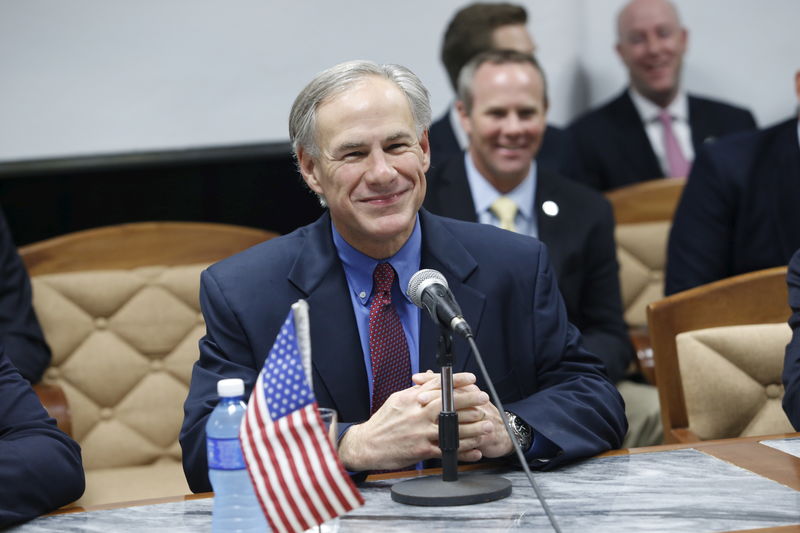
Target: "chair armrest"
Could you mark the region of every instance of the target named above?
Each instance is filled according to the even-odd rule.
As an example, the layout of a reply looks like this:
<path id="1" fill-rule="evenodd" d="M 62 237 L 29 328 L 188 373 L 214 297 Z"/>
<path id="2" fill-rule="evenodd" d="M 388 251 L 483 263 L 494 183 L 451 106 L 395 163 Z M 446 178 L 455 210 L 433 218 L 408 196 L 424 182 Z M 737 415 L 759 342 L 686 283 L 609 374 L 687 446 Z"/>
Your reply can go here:
<path id="1" fill-rule="evenodd" d="M 656 385 L 655 368 L 655 364 L 651 342 L 647 327 L 630 327 L 629 332 L 630 338 L 636 353 L 635 365 L 638 370 L 645 378 L 648 383 L 652 385 Z"/>
<path id="2" fill-rule="evenodd" d="M 69 406 L 67 399 L 63 390 L 59 385 L 53 384 L 39 383 L 33 386 L 33 389 L 42 404 L 50 416 L 56 420 L 59 428 L 68 435 L 72 436 L 71 431 L 71 418 Z"/>
<path id="3" fill-rule="evenodd" d="M 688 428 L 674 428 L 670 430 L 671 439 L 665 439 L 665 443 L 686 443 L 701 442 L 700 437 Z"/>

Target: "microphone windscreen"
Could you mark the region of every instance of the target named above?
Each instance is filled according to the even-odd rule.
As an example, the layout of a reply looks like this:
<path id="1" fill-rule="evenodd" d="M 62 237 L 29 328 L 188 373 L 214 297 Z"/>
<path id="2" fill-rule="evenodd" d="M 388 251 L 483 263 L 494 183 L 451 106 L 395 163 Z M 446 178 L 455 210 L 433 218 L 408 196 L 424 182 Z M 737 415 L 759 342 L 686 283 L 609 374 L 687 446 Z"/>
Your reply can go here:
<path id="1" fill-rule="evenodd" d="M 437 282 L 449 288 L 446 278 L 438 271 L 432 269 L 422 269 L 413 275 L 409 281 L 407 293 L 409 297 L 416 306 L 422 307 L 422 292 L 430 285 Z"/>

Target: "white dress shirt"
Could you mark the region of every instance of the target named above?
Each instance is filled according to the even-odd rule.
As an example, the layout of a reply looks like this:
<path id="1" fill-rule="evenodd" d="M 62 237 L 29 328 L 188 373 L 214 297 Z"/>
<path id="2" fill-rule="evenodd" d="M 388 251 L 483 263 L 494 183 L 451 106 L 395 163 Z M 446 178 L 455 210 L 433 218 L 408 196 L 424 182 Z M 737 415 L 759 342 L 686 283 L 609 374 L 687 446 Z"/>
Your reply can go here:
<path id="1" fill-rule="evenodd" d="M 662 109 L 638 93 L 635 89 L 631 88 L 629 92 L 634 105 L 638 112 L 646 131 L 649 140 L 664 174 L 669 176 L 669 170 L 666 158 L 664 138 L 664 129 L 660 120 L 659 115 Z M 691 163 L 694 158 L 694 152 L 689 121 L 688 104 L 688 98 L 685 92 L 680 91 L 672 102 L 666 109 L 672 118 L 672 129 L 686 160 Z"/>

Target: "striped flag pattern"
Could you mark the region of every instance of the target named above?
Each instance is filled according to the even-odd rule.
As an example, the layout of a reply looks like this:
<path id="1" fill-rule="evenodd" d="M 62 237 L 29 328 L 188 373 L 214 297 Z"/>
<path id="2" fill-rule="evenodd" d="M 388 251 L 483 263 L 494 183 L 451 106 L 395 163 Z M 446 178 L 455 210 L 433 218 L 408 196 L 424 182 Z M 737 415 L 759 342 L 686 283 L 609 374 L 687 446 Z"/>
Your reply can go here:
<path id="1" fill-rule="evenodd" d="M 317 404 L 303 368 L 294 321 L 294 312 L 290 311 L 257 379 L 240 432 L 243 453 L 257 497 L 273 531 L 299 533 L 364 504 L 363 498 L 345 471 L 328 436 L 317 409 Z"/>

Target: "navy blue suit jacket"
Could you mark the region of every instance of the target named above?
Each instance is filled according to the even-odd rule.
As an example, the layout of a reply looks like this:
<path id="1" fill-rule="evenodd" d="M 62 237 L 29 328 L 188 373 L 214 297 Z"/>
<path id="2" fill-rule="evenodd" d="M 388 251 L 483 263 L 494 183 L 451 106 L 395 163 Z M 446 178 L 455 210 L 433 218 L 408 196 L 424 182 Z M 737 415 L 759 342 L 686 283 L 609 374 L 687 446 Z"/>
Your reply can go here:
<path id="1" fill-rule="evenodd" d="M 606 376 L 600 361 L 582 348 L 579 332 L 569 323 L 544 248 L 538 241 L 489 226 L 444 219 L 421 210 L 422 250 L 421 267 L 438 270 L 445 276 L 471 327 L 497 390 L 504 404 L 562 451 L 546 465 L 552 467 L 619 446 L 627 428 L 622 399 Z M 200 359 L 194 366 L 181 437 L 184 467 L 190 487 L 195 491 L 210 490 L 207 474 L 204 424 L 216 401 L 216 380 L 225 377 L 244 378 L 248 395 L 291 304 L 303 297 L 310 305 L 314 391 L 320 405 L 335 408 L 345 424 L 368 420 L 370 405 L 366 369 L 345 275 L 332 240 L 330 219 L 327 212 L 316 222 L 281 238 L 273 239 L 216 264 L 203 273 L 201 280 L 201 303 L 208 331 L 200 343 Z M 435 362 L 438 327 L 430 320 L 421 316 L 420 337 L 420 368 L 438 368 Z M 466 344 L 457 338 L 454 345 L 455 371 L 470 371 L 478 375 L 478 386 L 486 388 Z"/>
<path id="2" fill-rule="evenodd" d="M 600 193 L 573 181 L 538 167 L 534 211 L 536 215 L 539 238 L 546 246 L 564 299 L 569 320 L 580 329 L 587 349 L 602 359 L 613 382 L 623 379 L 634 354 L 623 317 L 614 234 L 614 217 L 609 203 Z M 428 172 L 428 186 L 424 206 L 433 213 L 476 223 L 478 219 L 468 180 L 463 156 L 451 158 L 442 168 Z M 547 201 L 554 201 L 559 208 L 557 216 L 546 215 L 541 206 Z"/>
<path id="3" fill-rule="evenodd" d="M 789 304 L 793 312 L 789 320 L 789 324 L 792 330 L 792 338 L 786 349 L 782 379 L 785 390 L 783 401 L 783 408 L 794 428 L 800 432 L 800 248 L 789 261 L 787 279 L 789 298 Z"/>
<path id="4" fill-rule="evenodd" d="M 786 264 L 796 249 L 800 248 L 800 148 L 798 144 L 797 119 L 793 119 L 764 130 L 745 132 L 726 138 L 704 148 L 696 159 L 675 214 L 668 245 L 665 293 L 670 294 L 742 273 Z"/>
<path id="5" fill-rule="evenodd" d="M 0 343 L 0 528 L 30 519 L 78 499 L 84 491 L 84 476 L 79 445 L 58 429 L 54 420 L 50 418 L 28 383 L 23 379 L 4 353 L 4 347 Z"/>
<path id="6" fill-rule="evenodd" d="M 4 216 L 0 209 L 0 285 L 0 342 L 6 345 L 8 356 L 24 378 L 33 383 L 39 382 L 44 371 L 49 365 L 51 354 L 35 315 L 32 305 L 32 297 L 30 279 L 18 254 Z"/>
<path id="7" fill-rule="evenodd" d="M 555 126 L 547 125 L 541 147 L 537 156 L 537 161 L 540 167 L 557 173 L 565 173 L 574 174 L 575 155 L 573 151 L 566 131 Z M 442 166 L 450 158 L 463 153 L 463 149 L 459 144 L 453 129 L 448 108 L 448 111 L 431 125 L 429 132 L 429 138 L 431 153 L 431 169 L 435 170 Z"/>
<path id="8" fill-rule="evenodd" d="M 616 98 L 596 109 L 589 111 L 574 121 L 568 128 L 573 150 L 577 158 L 576 164 L 568 171 L 570 176 L 598 190 L 605 191 L 642 181 L 665 177 L 628 90 L 626 89 Z M 688 110 L 693 146 L 696 154 L 703 144 L 727 134 L 755 128 L 756 124 L 752 114 L 747 110 L 714 100 L 688 95 Z"/>

